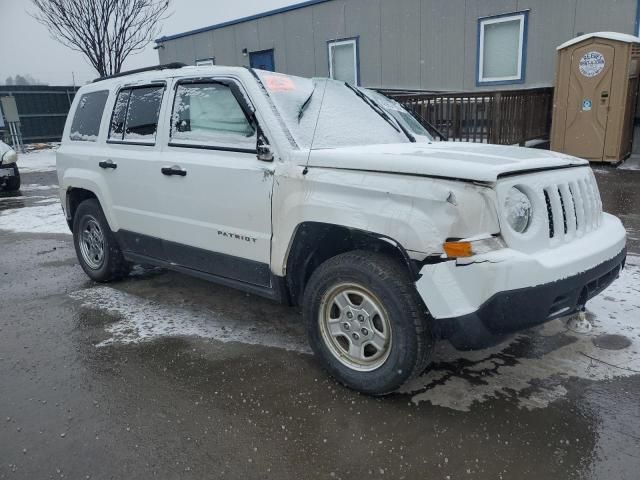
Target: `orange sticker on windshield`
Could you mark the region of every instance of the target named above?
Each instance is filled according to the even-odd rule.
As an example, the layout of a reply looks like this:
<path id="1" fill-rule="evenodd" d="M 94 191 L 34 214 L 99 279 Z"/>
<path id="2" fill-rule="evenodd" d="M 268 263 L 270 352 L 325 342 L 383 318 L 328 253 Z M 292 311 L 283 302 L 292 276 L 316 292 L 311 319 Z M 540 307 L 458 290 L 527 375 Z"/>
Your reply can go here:
<path id="1" fill-rule="evenodd" d="M 293 81 L 289 78 L 285 76 L 267 75 L 264 77 L 267 88 L 272 91 L 286 91 L 295 90 L 295 85 Z"/>

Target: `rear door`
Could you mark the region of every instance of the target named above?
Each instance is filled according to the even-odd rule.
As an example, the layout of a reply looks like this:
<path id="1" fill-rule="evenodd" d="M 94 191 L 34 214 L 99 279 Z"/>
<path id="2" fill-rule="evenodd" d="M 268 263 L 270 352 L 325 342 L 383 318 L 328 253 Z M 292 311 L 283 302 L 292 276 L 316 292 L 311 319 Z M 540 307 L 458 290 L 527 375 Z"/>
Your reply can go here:
<path id="1" fill-rule="evenodd" d="M 156 139 L 166 87 L 164 81 L 145 85 L 125 86 L 118 91 L 111 115 L 106 146 L 103 150 L 99 164 L 110 193 L 112 215 L 116 221 L 118 230 L 117 235 L 125 251 L 160 259 L 165 259 L 162 242 L 163 226 L 157 207 L 158 203 L 158 185 L 160 180 L 158 175 L 160 147 Z"/>
<path id="2" fill-rule="evenodd" d="M 257 159 L 256 144 L 259 133 L 247 101 L 247 96 L 239 82 L 227 77 L 180 81 L 174 86 L 169 129 L 169 141 L 162 154 L 162 169 L 155 174 L 160 177 L 159 190 L 159 202 L 164 228 L 165 247 L 169 261 L 198 271 L 263 287 L 270 287 L 271 215 L 271 201 L 274 164 Z"/>

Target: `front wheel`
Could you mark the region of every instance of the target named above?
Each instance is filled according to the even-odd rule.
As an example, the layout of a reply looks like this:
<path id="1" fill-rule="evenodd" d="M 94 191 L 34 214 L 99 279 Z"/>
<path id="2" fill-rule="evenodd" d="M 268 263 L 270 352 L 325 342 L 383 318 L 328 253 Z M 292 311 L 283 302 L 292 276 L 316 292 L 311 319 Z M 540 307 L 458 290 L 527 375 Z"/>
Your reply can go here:
<path id="1" fill-rule="evenodd" d="M 339 255 L 328 260 L 313 273 L 305 290 L 303 311 L 309 339 L 312 348 L 330 374 L 347 386 L 367 394 L 382 395 L 395 391 L 414 376 L 422 372 L 428 364 L 433 346 L 430 320 L 425 308 L 405 267 L 393 258 L 378 253 L 363 251 L 355 251 Z"/>

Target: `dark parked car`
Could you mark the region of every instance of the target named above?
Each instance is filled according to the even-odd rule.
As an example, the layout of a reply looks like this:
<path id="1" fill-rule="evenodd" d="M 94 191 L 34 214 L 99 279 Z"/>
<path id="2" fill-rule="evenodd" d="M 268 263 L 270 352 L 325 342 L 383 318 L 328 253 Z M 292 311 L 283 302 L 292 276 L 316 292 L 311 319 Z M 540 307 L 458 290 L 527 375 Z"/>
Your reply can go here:
<path id="1" fill-rule="evenodd" d="M 4 190 L 13 191 L 19 190 L 20 186 L 20 176 L 17 164 L 17 154 L 11 147 L 0 141 L 0 188 Z"/>

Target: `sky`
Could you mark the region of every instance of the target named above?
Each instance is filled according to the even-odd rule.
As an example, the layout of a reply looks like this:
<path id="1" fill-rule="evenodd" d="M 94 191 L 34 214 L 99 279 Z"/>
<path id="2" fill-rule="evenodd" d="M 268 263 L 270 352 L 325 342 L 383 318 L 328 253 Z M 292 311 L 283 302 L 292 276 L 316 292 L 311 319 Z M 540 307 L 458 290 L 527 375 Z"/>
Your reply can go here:
<path id="1" fill-rule="evenodd" d="M 95 71 L 80 53 L 73 51 L 52 39 L 45 27 L 41 25 L 28 14 L 34 8 L 29 0 L 0 0 L 0 84 L 3 84 L 8 76 L 29 75 L 40 81 L 53 85 L 80 85 L 94 79 L 97 75 Z M 172 0 L 170 8 L 171 16 L 162 22 L 160 36 L 173 34 L 246 16 L 297 3 L 303 0 Z M 124 66 L 125 70 L 152 65 L 158 62 L 157 52 L 152 48 L 155 44 L 151 42 L 144 51 L 129 57 Z"/>

